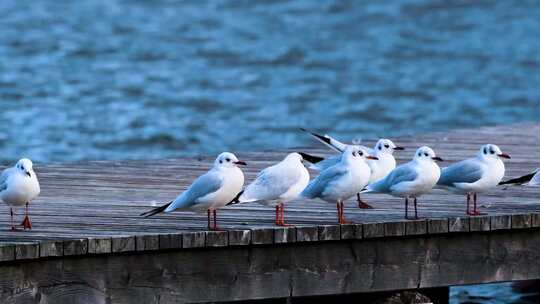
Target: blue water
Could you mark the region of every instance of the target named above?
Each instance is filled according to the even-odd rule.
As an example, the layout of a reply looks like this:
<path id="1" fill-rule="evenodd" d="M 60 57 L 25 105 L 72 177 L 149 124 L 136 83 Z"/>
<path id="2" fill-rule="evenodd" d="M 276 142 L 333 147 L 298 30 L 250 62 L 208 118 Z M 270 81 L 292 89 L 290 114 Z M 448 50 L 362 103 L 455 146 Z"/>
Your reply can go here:
<path id="1" fill-rule="evenodd" d="M 0 6 L 0 162 L 12 161 L 24 155 L 41 162 L 95 159 L 158 158 L 186 155 L 214 154 L 223 150 L 253 150 L 289 147 L 313 143 L 297 129 L 302 126 L 334 134 L 340 138 L 394 136 L 460 127 L 538 120 L 540 115 L 540 3 L 536 1 L 396 1 L 276 1 L 272 0 L 190 1 L 80 0 L 76 1 L 2 0 Z"/>

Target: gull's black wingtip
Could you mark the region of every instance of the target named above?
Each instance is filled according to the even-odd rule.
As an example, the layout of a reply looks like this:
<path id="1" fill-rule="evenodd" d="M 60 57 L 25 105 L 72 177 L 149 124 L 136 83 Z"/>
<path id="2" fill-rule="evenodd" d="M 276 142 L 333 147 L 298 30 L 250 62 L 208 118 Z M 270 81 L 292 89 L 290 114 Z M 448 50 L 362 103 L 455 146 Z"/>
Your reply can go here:
<path id="1" fill-rule="evenodd" d="M 312 155 L 302 152 L 298 152 L 302 157 L 303 159 L 312 164 L 315 164 L 320 162 L 325 159 L 322 157 Z"/>
<path id="2" fill-rule="evenodd" d="M 529 174 L 516 178 L 512 179 L 502 182 L 499 183 L 499 185 L 513 185 L 511 184 L 519 185 L 524 184 L 528 182 L 533 178 L 536 173 L 537 172 L 532 172 L 534 173 Z"/>
<path id="3" fill-rule="evenodd" d="M 172 204 L 172 201 L 162 206 L 158 207 L 155 208 L 146 212 L 141 213 L 140 216 L 142 216 L 146 218 L 153 216 L 164 211 L 168 206 Z"/>
<path id="4" fill-rule="evenodd" d="M 239 201 L 240 196 L 244 193 L 244 190 L 241 191 L 237 194 L 235 198 L 225 205 L 227 206 L 236 204 L 240 203 L 240 199 Z"/>

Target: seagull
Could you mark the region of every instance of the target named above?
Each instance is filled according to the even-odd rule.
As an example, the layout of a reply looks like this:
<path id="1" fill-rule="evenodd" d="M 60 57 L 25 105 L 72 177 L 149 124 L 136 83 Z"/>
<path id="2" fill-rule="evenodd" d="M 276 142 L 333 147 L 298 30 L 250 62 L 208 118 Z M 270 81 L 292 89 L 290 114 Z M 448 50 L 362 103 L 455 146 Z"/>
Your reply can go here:
<path id="1" fill-rule="evenodd" d="M 141 214 L 140 216 L 149 217 L 162 212 L 168 213 L 176 210 L 183 211 L 203 212 L 207 210 L 208 222 L 208 228 L 211 230 L 218 230 L 217 221 L 217 214 L 216 210 L 224 206 L 232 200 L 242 189 L 244 182 L 244 175 L 242 171 L 238 166 L 247 164 L 239 160 L 234 154 L 227 152 L 222 152 L 216 159 L 212 168 L 207 172 L 199 177 L 191 184 L 187 190 L 182 193 L 174 200 L 162 206 Z"/>
<path id="2" fill-rule="evenodd" d="M 384 178 L 368 186 L 362 193 L 368 193 L 372 192 L 389 194 L 393 196 L 405 198 L 405 218 L 409 220 L 408 213 L 408 201 L 410 198 L 414 199 L 415 219 L 418 219 L 417 206 L 417 198 L 423 194 L 428 193 L 436 184 L 439 179 L 441 173 L 436 161 L 442 161 L 431 148 L 424 146 L 417 150 L 412 161 L 397 167 L 393 170 Z"/>
<path id="3" fill-rule="evenodd" d="M 396 145 L 389 139 L 380 138 L 372 149 L 364 146 L 359 146 L 369 153 L 369 155 L 375 156 L 378 160 L 368 160 L 367 163 L 371 171 L 371 176 L 369 182 L 369 184 L 376 182 L 388 175 L 396 166 L 396 161 L 393 155 L 395 150 L 404 150 L 404 148 Z M 310 169 L 321 171 L 339 162 L 340 155 L 336 155 L 326 158 L 322 158 L 303 153 L 303 157 L 309 162 L 312 163 Z M 343 152 L 347 146 L 352 146 L 343 143 L 327 135 L 322 135 L 302 129 L 316 139 L 326 145 L 339 152 Z M 357 199 L 359 208 L 366 209 L 372 209 L 373 207 L 362 200 L 359 193 L 357 193 Z"/>
<path id="4" fill-rule="evenodd" d="M 261 202 L 266 204 L 275 206 L 276 213 L 275 224 L 279 226 L 290 226 L 284 222 L 284 204 L 297 198 L 301 192 L 305 189 L 308 184 L 310 179 L 309 172 L 302 163 L 303 159 L 299 153 L 290 153 L 279 163 L 261 171 L 253 182 L 247 186 L 245 190 L 240 194 L 234 203 L 253 202 Z"/>
<path id="5" fill-rule="evenodd" d="M 338 222 L 342 224 L 351 223 L 345 219 L 344 212 L 344 201 L 353 196 L 361 190 L 368 184 L 370 177 L 370 169 L 366 162 L 366 159 L 376 159 L 376 157 L 369 155 L 364 149 L 354 146 L 348 146 L 341 155 L 340 161 L 336 164 L 323 170 L 315 179 L 311 181 L 301 195 L 306 198 L 319 198 L 330 203 L 336 203 L 338 215 Z"/>
<path id="6" fill-rule="evenodd" d="M 540 172 L 540 168 L 536 168 L 532 173 L 516 178 L 512 179 L 502 182 L 499 183 L 499 185 L 521 185 L 532 186 L 536 186 L 540 185 L 540 174 L 537 173 Z"/>
<path id="7" fill-rule="evenodd" d="M 441 176 L 437 184 L 438 188 L 442 188 L 454 193 L 467 195 L 467 207 L 466 214 L 472 216 L 481 214 L 477 209 L 477 193 L 484 192 L 497 186 L 501 181 L 505 173 L 505 167 L 501 158 L 510 159 L 509 155 L 502 152 L 498 146 L 491 144 L 486 144 L 480 148 L 475 157 L 458 162 L 448 167 L 442 169 Z M 470 210 L 470 201 L 472 197 L 474 205 L 472 212 Z"/>
<path id="8" fill-rule="evenodd" d="M 13 222 L 13 207 L 17 207 L 25 205 L 25 216 L 21 224 L 24 230 L 28 229 L 31 230 L 32 228 L 28 212 L 28 204 L 40 194 L 40 187 L 39 182 L 35 173 L 33 170 L 33 164 L 31 160 L 24 158 L 18 161 L 15 166 L 5 169 L 0 176 L 0 200 L 10 206 L 11 224 L 11 229 L 15 231 L 15 226 Z"/>

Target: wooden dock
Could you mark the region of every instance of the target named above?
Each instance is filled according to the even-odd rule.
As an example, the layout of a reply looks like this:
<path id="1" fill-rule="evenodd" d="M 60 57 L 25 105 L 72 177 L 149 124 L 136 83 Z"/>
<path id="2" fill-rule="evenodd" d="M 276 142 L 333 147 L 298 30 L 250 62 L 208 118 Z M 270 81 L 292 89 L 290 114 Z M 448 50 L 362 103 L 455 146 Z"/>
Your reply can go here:
<path id="1" fill-rule="evenodd" d="M 94 161 L 69 164 L 35 165 L 42 187 L 42 195 L 31 205 L 32 231 L 10 231 L 8 207 L 0 204 L 0 297 L 4 303 L 151 303 L 232 301 L 385 291 L 540 278 L 540 188 L 528 187 L 500 188 L 479 197 L 480 209 L 487 216 L 465 217 L 465 197 L 436 191 L 419 199 L 419 214 L 422 220 L 408 221 L 403 219 L 403 200 L 373 193 L 363 197 L 376 208 L 372 210 L 359 210 L 353 200 L 347 202 L 346 216 L 356 224 L 337 226 L 335 205 L 316 200 L 291 202 L 286 208 L 286 220 L 297 227 L 279 228 L 274 227 L 274 210 L 255 203 L 237 205 L 219 210 L 219 224 L 225 231 L 206 231 L 206 214 L 178 213 L 141 218 L 140 213 L 172 199 L 196 177 L 208 169 L 215 156 L 196 158 L 135 161 Z M 443 165 L 474 155 L 483 143 L 496 143 L 513 158 L 506 162 L 507 177 L 522 175 L 540 166 L 540 124 L 531 123 L 423 135 L 393 139 L 407 149 L 396 153 L 399 164 L 409 160 L 418 146 L 429 145 L 446 161 Z M 244 169 L 247 183 L 263 168 L 281 160 L 288 151 L 244 153 L 233 151 L 249 165 Z M 332 152 L 314 143 L 312 147 L 301 151 L 322 155 Z"/>

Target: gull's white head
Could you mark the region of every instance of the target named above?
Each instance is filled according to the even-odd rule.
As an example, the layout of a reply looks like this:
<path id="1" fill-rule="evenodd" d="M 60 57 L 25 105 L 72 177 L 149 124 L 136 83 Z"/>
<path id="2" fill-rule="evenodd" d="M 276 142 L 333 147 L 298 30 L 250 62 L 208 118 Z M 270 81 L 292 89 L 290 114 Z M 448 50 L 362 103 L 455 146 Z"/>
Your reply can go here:
<path id="1" fill-rule="evenodd" d="M 348 146 L 342 154 L 341 159 L 342 162 L 350 162 L 360 160 L 364 160 L 369 159 L 376 160 L 379 158 L 369 155 L 366 150 L 357 146 Z"/>
<path id="2" fill-rule="evenodd" d="M 303 161 L 303 157 L 298 153 L 294 152 L 289 154 L 285 157 L 284 161 L 291 162 L 301 162 Z"/>
<path id="3" fill-rule="evenodd" d="M 414 158 L 416 161 L 431 161 L 429 162 L 438 161 L 443 161 L 443 159 L 439 157 L 435 154 L 434 150 L 429 147 L 425 146 L 421 147 L 417 150 L 415 155 Z"/>
<path id="4" fill-rule="evenodd" d="M 510 159 L 510 156 L 507 154 L 502 152 L 500 148 L 496 145 L 492 144 L 487 144 L 483 146 L 482 146 L 480 150 L 478 152 L 478 156 L 483 159 L 496 159 L 503 158 Z"/>
<path id="5" fill-rule="evenodd" d="M 33 168 L 33 164 L 31 160 L 26 158 L 23 158 L 18 161 L 15 167 L 22 173 L 30 177 L 32 176 Z"/>
<path id="6" fill-rule="evenodd" d="M 218 168 L 229 168 L 236 167 L 239 165 L 246 165 L 246 163 L 242 161 L 238 160 L 238 159 L 233 153 L 227 152 L 222 152 L 216 159 L 214 163 L 214 166 Z"/>
<path id="7" fill-rule="evenodd" d="M 383 139 L 379 139 L 379 140 L 375 146 L 374 149 L 377 153 L 384 153 L 393 154 L 394 150 L 404 150 L 404 148 L 396 145 L 389 139 L 387 139 L 381 138 Z"/>

